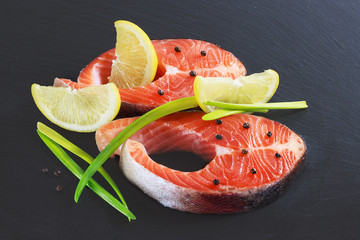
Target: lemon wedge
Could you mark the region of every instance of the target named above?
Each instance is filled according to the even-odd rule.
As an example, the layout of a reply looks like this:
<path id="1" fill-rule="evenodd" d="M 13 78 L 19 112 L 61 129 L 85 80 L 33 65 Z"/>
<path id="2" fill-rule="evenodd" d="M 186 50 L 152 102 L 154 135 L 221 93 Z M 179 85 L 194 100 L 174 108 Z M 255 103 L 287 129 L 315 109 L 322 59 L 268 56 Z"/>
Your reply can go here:
<path id="1" fill-rule="evenodd" d="M 157 70 L 158 61 L 154 46 L 149 38 L 143 30 L 133 23 L 123 20 L 115 21 L 115 25 L 117 36 L 115 51 L 116 58 L 113 62 L 109 82 L 113 82 L 118 88 L 133 88 L 143 86 L 153 81 Z"/>
<path id="2" fill-rule="evenodd" d="M 57 125 L 68 130 L 79 132 L 92 132 L 96 130 L 101 126 L 111 121 L 116 116 L 119 111 L 121 102 L 118 88 L 112 83 L 104 85 L 94 86 L 83 88 L 78 90 L 67 87 L 59 87 L 41 86 L 37 84 L 32 85 L 31 90 L 33 98 L 37 106 L 44 116 Z"/>
<path id="3" fill-rule="evenodd" d="M 219 101 L 229 103 L 245 104 L 264 103 L 270 100 L 276 91 L 279 84 L 279 75 L 273 70 L 268 69 L 261 73 L 257 73 L 247 76 L 242 76 L 235 79 L 218 77 L 205 77 L 197 76 L 194 81 L 194 94 L 197 101 L 202 110 L 207 113 L 217 110 L 219 107 L 210 106 L 202 104 L 206 101 Z"/>

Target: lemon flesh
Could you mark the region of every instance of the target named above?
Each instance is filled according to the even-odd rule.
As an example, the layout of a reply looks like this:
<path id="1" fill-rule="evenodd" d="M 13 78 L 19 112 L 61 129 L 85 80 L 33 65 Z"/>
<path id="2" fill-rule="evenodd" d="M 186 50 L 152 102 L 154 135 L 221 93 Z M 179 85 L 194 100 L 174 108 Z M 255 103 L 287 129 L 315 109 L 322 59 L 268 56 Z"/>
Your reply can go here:
<path id="1" fill-rule="evenodd" d="M 108 83 L 110 84 L 89 87 L 78 90 L 67 87 L 59 87 L 41 86 L 37 84 L 32 85 L 31 90 L 33 98 L 37 106 L 44 116 L 57 125 L 68 130 L 79 132 L 92 132 L 96 130 L 101 126 L 113 120 L 119 111 L 121 102 L 119 92 L 117 88 L 113 83 Z"/>
<path id="2" fill-rule="evenodd" d="M 153 81 L 157 70 L 158 61 L 154 46 L 149 38 L 141 28 L 128 21 L 120 20 L 115 22 L 115 26 L 117 34 L 117 37 L 115 51 L 116 58 L 113 62 L 109 82 L 113 82 L 118 88 L 133 88 L 146 85 Z"/>
<path id="3" fill-rule="evenodd" d="M 247 76 L 241 76 L 235 79 L 218 77 L 205 77 L 197 76 L 194 81 L 194 94 L 197 101 L 202 110 L 208 113 L 220 108 L 217 107 L 204 105 L 204 101 L 218 101 L 230 103 L 244 104 L 265 103 L 270 100 L 275 93 L 279 84 L 279 75 L 273 70 L 269 69 L 261 73 L 257 73 Z"/>

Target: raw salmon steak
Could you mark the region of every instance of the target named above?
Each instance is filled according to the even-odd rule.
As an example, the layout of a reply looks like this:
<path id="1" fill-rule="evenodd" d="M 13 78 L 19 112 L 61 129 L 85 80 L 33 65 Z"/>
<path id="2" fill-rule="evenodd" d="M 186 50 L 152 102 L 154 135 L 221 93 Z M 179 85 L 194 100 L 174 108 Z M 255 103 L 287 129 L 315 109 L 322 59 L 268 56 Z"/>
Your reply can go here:
<path id="1" fill-rule="evenodd" d="M 166 40 L 152 40 L 158 59 L 158 70 L 154 81 L 146 86 L 130 89 L 119 89 L 122 102 L 120 113 L 123 116 L 133 116 L 140 115 L 169 101 L 194 95 L 193 90 L 194 73 L 204 77 L 231 77 L 233 79 L 246 74 L 246 70 L 243 64 L 231 53 L 213 44 L 204 41 L 188 39 L 170 39 Z M 104 53 L 95 59 L 85 68 L 81 72 L 76 82 L 66 79 L 55 79 L 55 86 L 70 86 L 77 89 L 93 85 L 107 84 L 111 71 L 112 62 L 115 58 L 115 48 Z M 179 47 L 180 52 L 175 51 L 175 47 Z"/>
<path id="2" fill-rule="evenodd" d="M 200 118 L 205 114 L 196 110 L 195 112 L 180 112 L 164 117 L 149 124 L 136 133 L 114 153 L 120 156 L 120 166 L 126 177 L 148 195 L 155 199 L 165 206 L 183 211 L 197 213 L 222 213 L 245 212 L 262 206 L 272 201 L 282 193 L 289 183 L 300 170 L 305 160 L 306 146 L 302 138 L 287 127 L 277 122 L 258 116 L 239 114 L 226 117 L 219 121 L 204 121 Z M 150 158 L 149 154 L 156 154 L 170 151 L 188 151 L 202 157 L 208 163 L 203 169 L 192 172 L 184 172 L 172 169 L 157 163 Z M 112 122 L 98 129 L 96 133 L 96 141 L 100 152 L 123 129 L 137 118 L 124 118 Z"/>

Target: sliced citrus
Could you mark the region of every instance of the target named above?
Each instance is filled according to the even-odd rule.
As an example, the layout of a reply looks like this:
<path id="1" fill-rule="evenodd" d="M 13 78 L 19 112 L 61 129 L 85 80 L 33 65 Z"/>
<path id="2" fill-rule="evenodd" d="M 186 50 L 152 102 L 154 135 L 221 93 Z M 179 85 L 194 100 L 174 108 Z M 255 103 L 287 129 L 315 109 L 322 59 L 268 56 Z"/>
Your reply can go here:
<path id="1" fill-rule="evenodd" d="M 157 70 L 158 61 L 154 46 L 149 38 L 141 28 L 128 21 L 120 20 L 115 22 L 115 26 L 117 34 L 117 37 L 115 51 L 116 58 L 113 62 L 109 81 L 114 83 L 118 88 L 133 88 L 143 86 L 153 81 Z"/>
<path id="2" fill-rule="evenodd" d="M 194 94 L 199 105 L 206 113 L 219 109 L 218 107 L 204 105 L 203 103 L 208 100 L 225 102 L 230 103 L 240 103 L 245 104 L 260 103 L 264 103 L 270 100 L 270 99 L 275 93 L 279 83 L 279 75 L 273 70 L 269 69 L 261 73 L 257 73 L 247 76 L 240 76 L 234 80 L 230 78 L 212 77 L 205 77 L 197 76 L 194 81 Z"/>
<path id="3" fill-rule="evenodd" d="M 112 83 L 108 83 L 110 84 L 88 87 L 78 90 L 67 87 L 57 87 L 41 86 L 37 84 L 32 85 L 31 90 L 33 98 L 37 106 L 46 118 L 59 126 L 72 131 L 83 132 L 91 132 L 96 130 L 101 126 L 113 120 L 119 111 L 121 102 L 119 93 L 117 87 Z"/>

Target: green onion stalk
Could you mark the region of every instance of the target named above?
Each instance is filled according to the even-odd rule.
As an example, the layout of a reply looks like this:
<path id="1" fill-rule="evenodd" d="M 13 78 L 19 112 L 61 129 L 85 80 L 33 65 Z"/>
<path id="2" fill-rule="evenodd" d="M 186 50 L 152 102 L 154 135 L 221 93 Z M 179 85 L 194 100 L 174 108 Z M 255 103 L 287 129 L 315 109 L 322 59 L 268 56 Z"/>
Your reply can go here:
<path id="1" fill-rule="evenodd" d="M 104 163 L 116 150 L 122 144 L 130 137 L 139 130 L 145 126 L 158 119 L 165 116 L 176 112 L 185 110 L 193 108 L 199 106 L 195 98 L 196 97 L 186 97 L 188 98 L 183 98 L 166 103 L 146 113 L 133 122 L 128 126 L 111 141 L 105 148 L 94 160 L 86 170 L 82 176 L 79 182 L 75 191 L 75 197 L 74 195 L 75 202 L 77 202 L 84 188 L 88 182 L 95 173 Z"/>
<path id="2" fill-rule="evenodd" d="M 246 104 L 238 104 L 230 103 L 215 101 L 205 101 L 203 104 L 220 108 L 222 108 L 206 114 L 201 118 L 207 121 L 216 119 L 231 115 L 240 113 L 253 112 L 260 112 L 265 113 L 269 110 L 292 109 L 302 109 L 308 107 L 306 101 L 283 102 L 273 103 L 268 103 Z"/>
<path id="3" fill-rule="evenodd" d="M 59 159 L 77 178 L 82 179 L 84 171 L 78 166 L 60 146 L 60 145 L 55 142 L 48 137 L 37 129 L 37 132 L 42 140 L 55 155 Z M 100 185 L 94 180 L 90 178 L 86 185 L 104 200 L 117 210 L 129 218 L 129 220 L 135 220 L 136 218 L 129 210 L 127 207 L 120 202 L 108 192 Z"/>
<path id="4" fill-rule="evenodd" d="M 72 153 L 76 155 L 87 162 L 87 163 L 91 164 L 94 160 L 90 155 L 68 140 L 52 129 L 48 127 L 44 124 L 40 122 L 38 122 L 37 127 L 38 130 L 56 143 Z M 127 205 L 120 191 L 111 177 L 103 167 L 99 167 L 98 172 L 100 173 L 113 189 L 116 193 L 123 204 L 127 207 Z"/>

